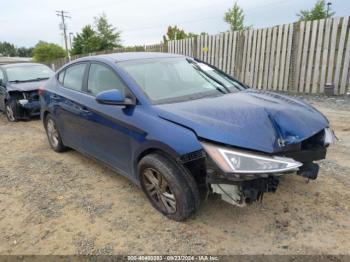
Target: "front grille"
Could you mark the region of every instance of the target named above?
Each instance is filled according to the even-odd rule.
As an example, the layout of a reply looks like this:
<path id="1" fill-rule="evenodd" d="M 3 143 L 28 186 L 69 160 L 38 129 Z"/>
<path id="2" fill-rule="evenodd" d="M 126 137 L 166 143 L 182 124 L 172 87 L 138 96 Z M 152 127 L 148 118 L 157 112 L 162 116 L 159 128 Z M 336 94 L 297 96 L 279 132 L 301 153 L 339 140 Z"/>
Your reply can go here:
<path id="1" fill-rule="evenodd" d="M 39 95 L 37 90 L 34 91 L 26 92 L 26 98 L 30 101 L 38 101 L 39 99 Z"/>

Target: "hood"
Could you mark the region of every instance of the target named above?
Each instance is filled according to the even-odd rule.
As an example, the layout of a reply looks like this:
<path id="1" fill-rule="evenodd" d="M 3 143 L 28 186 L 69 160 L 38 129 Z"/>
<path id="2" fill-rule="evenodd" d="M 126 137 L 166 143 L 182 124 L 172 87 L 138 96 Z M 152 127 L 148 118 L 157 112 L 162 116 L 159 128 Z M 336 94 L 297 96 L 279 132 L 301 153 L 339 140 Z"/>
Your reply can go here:
<path id="1" fill-rule="evenodd" d="M 311 106 L 297 99 L 275 93 L 252 90 L 246 90 L 236 93 L 228 94 L 223 96 L 206 98 L 178 103 L 160 105 L 156 106 L 160 117 L 193 130 L 199 138 L 205 139 L 238 147 L 243 148 L 270 153 L 282 151 L 286 145 L 297 144 L 319 132 L 329 125 L 327 119 L 318 111 Z"/>
<path id="2" fill-rule="evenodd" d="M 22 92 L 27 91 L 31 91 L 39 89 L 39 87 L 43 85 L 47 80 L 43 80 L 41 81 L 26 82 L 20 83 L 8 83 L 7 86 L 7 90 L 10 91 L 18 91 Z"/>

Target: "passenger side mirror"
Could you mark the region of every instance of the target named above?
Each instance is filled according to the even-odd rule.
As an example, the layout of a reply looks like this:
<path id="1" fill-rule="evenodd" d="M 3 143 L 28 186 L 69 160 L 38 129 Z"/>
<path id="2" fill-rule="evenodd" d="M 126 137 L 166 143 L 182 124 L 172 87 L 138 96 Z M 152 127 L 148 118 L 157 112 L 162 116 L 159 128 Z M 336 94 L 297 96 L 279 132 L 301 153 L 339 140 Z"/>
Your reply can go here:
<path id="1" fill-rule="evenodd" d="M 136 103 L 135 99 L 129 98 L 124 96 L 119 90 L 115 89 L 111 90 L 110 90 L 99 93 L 96 97 L 96 101 L 101 104 L 112 105 L 122 105 L 126 106 L 135 105 Z"/>

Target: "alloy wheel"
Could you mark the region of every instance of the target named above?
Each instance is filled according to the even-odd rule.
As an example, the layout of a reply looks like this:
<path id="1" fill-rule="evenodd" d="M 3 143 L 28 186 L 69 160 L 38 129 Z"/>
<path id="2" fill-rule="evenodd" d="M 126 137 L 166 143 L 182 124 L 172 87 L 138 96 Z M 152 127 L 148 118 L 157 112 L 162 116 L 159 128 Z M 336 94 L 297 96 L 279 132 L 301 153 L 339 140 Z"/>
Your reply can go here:
<path id="1" fill-rule="evenodd" d="M 57 147 L 59 143 L 59 134 L 56 126 L 53 120 L 50 118 L 47 123 L 47 131 L 50 142 L 53 147 Z"/>
<path id="2" fill-rule="evenodd" d="M 146 168 L 142 174 L 143 183 L 145 188 L 148 195 L 151 199 L 153 203 L 157 205 L 162 211 L 167 213 L 172 214 L 176 212 L 176 205 L 177 205 L 175 196 L 171 190 L 165 178 L 156 170 L 152 168 Z"/>
<path id="3" fill-rule="evenodd" d="M 14 113 L 10 105 L 6 105 L 6 112 L 8 119 L 12 122 L 16 121 L 16 119 L 14 115 Z"/>

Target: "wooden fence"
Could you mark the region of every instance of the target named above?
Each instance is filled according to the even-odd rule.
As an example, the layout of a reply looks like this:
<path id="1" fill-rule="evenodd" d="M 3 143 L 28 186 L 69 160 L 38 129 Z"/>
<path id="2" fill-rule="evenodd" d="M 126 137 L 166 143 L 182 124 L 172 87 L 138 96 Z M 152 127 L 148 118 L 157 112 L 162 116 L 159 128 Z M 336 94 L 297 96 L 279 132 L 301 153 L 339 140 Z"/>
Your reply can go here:
<path id="1" fill-rule="evenodd" d="M 202 35 L 197 37 L 168 42 L 168 51 L 172 53 L 183 54 L 196 57 L 217 67 L 240 80 L 257 89 L 286 91 L 304 93 L 323 93 L 325 84 L 334 84 L 336 94 L 344 94 L 349 91 L 349 72 L 350 52 L 349 17 L 344 17 L 281 25 L 275 27 L 262 29 L 222 33 L 217 35 Z"/>
<path id="2" fill-rule="evenodd" d="M 344 17 L 281 25 L 270 28 L 222 33 L 217 35 L 201 35 L 195 38 L 171 41 L 166 45 L 161 44 L 117 49 L 87 55 L 91 55 L 135 51 L 158 52 L 167 52 L 187 55 L 196 57 L 217 67 L 252 87 L 259 89 L 284 91 L 302 93 L 323 93 L 326 84 L 334 84 L 336 94 L 345 94 L 350 91 L 349 82 L 350 74 L 349 70 L 350 52 L 349 17 Z M 66 58 L 49 63 L 56 70 L 66 63 Z M 73 60 L 83 56 L 72 56 Z"/>

